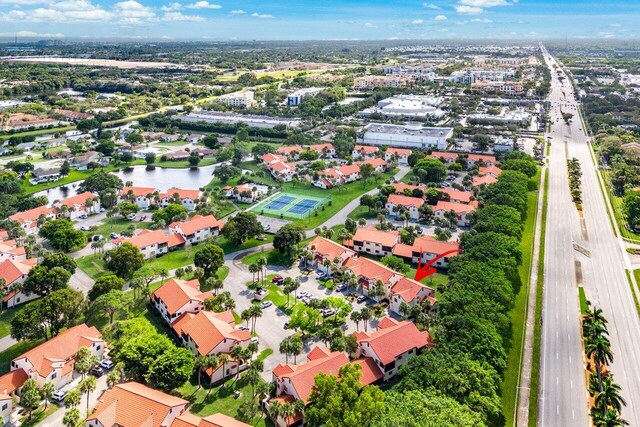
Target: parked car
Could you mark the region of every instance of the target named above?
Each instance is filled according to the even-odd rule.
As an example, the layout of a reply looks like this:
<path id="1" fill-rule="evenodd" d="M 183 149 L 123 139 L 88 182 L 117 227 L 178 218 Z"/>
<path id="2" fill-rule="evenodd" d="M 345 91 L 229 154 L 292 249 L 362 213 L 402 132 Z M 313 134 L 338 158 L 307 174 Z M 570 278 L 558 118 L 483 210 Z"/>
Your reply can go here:
<path id="1" fill-rule="evenodd" d="M 297 299 L 301 299 L 307 296 L 308 294 L 308 293 L 304 291 L 301 291 L 297 293 L 296 296 Z"/>
<path id="2" fill-rule="evenodd" d="M 261 308 L 264 309 L 269 307 L 274 304 L 270 301 L 265 301 L 261 303 Z"/>
<path id="3" fill-rule="evenodd" d="M 110 236 L 111 239 L 116 239 L 120 236 L 116 233 L 111 233 Z"/>
<path id="4" fill-rule="evenodd" d="M 328 274 L 324 272 L 322 272 L 318 274 L 317 273 L 316 278 L 318 280 L 323 280 L 328 279 Z"/>
<path id="5" fill-rule="evenodd" d="M 355 300 L 359 303 L 365 302 L 364 301 L 368 298 L 365 295 L 361 295 Z"/>
<path id="6" fill-rule="evenodd" d="M 93 235 L 90 239 L 91 242 L 96 242 L 102 239 L 102 236 L 100 235 Z"/>
<path id="7" fill-rule="evenodd" d="M 254 343 L 258 344 L 260 341 L 258 337 L 252 337 L 250 341 L 253 343 Z"/>
<path id="8" fill-rule="evenodd" d="M 285 279 L 281 276 L 277 276 L 272 279 L 272 283 L 278 284 L 284 280 Z"/>
<path id="9" fill-rule="evenodd" d="M 106 212 L 106 209 L 104 208 L 100 208 L 100 213 L 102 213 Z"/>
<path id="10" fill-rule="evenodd" d="M 58 390 L 53 393 L 51 398 L 52 398 L 53 401 L 58 402 L 63 402 L 63 401 L 65 398 L 67 393 L 61 390 Z"/>
<path id="11" fill-rule="evenodd" d="M 284 327 L 284 329 L 288 329 L 289 327 L 289 322 L 285 322 Z"/>
<path id="12" fill-rule="evenodd" d="M 342 283 L 341 283 L 336 286 L 336 291 L 341 291 L 347 288 L 346 284 Z"/>
<path id="13" fill-rule="evenodd" d="M 420 228 L 422 227 L 417 227 L 416 233 L 419 235 L 422 235 L 424 233 L 424 229 Z"/>
<path id="14" fill-rule="evenodd" d="M 132 221 L 135 219 L 136 215 L 137 214 L 131 213 L 133 214 L 129 214 L 126 218 L 127 220 Z"/>
<path id="15" fill-rule="evenodd" d="M 271 229 L 271 225 L 269 224 L 267 224 L 263 229 L 265 232 Z"/>
<path id="16" fill-rule="evenodd" d="M 105 374 L 105 373 L 104 369 L 98 366 L 92 369 L 91 372 L 92 375 L 98 378 Z"/>
<path id="17" fill-rule="evenodd" d="M 114 364 L 112 360 L 108 359 L 104 359 L 99 363 L 100 367 L 105 368 L 103 369 L 109 370 L 113 368 L 114 366 Z"/>
<path id="18" fill-rule="evenodd" d="M 88 218 L 89 217 L 85 214 L 82 215 L 78 217 L 81 219 L 83 219 L 83 220 Z"/>
<path id="19" fill-rule="evenodd" d="M 249 330 L 249 327 L 245 325 L 242 325 L 237 329 L 242 330 Z"/>
<path id="20" fill-rule="evenodd" d="M 83 225 L 83 226 L 80 227 L 80 230 L 83 231 L 88 231 L 89 229 L 88 227 Z"/>

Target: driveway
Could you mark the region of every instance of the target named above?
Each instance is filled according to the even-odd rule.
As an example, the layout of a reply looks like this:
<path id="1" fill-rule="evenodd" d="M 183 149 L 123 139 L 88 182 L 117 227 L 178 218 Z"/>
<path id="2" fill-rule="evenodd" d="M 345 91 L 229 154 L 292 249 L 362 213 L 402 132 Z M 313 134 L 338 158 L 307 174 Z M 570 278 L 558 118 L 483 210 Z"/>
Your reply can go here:
<path id="1" fill-rule="evenodd" d="M 102 394 L 107 388 L 107 383 L 106 379 L 107 375 L 104 375 L 97 379 L 97 385 L 95 390 L 89 395 L 89 407 L 90 411 L 94 408 Z M 45 427 L 56 427 L 63 426 L 63 418 L 66 411 L 66 407 L 62 406 L 41 423 L 38 425 Z M 82 419 L 86 416 L 86 410 L 87 406 L 86 393 L 83 393 L 81 399 L 80 405 L 78 407 Z"/>

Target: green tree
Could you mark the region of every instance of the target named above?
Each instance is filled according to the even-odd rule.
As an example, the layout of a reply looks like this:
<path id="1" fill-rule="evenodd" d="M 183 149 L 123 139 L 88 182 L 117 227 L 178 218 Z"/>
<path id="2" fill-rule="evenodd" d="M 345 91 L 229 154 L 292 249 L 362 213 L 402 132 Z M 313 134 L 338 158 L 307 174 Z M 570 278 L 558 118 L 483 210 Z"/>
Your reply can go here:
<path id="1" fill-rule="evenodd" d="M 299 226 L 291 223 L 285 225 L 276 232 L 273 242 L 273 247 L 281 253 L 285 253 L 292 257 L 294 256 L 297 250 L 297 245 L 306 237 L 303 229 Z"/>
<path id="2" fill-rule="evenodd" d="M 357 364 L 349 364 L 340 368 L 338 377 L 321 373 L 316 376 L 310 397 L 312 404 L 305 413 L 305 421 L 310 427 L 323 426 L 351 426 L 368 425 L 370 419 L 376 417 L 384 407 L 384 394 L 377 386 L 367 386 L 361 389 L 361 385 L 359 379 L 361 375 L 361 366 Z"/>
<path id="3" fill-rule="evenodd" d="M 147 165 L 151 165 L 155 163 L 156 159 L 156 154 L 152 152 L 150 152 L 145 155 L 145 161 Z"/>
<path id="4" fill-rule="evenodd" d="M 193 372 L 194 364 L 193 356 L 189 350 L 172 346 L 165 351 L 155 360 L 151 364 L 149 371 L 144 378 L 155 388 L 168 392 L 185 383 L 189 378 Z"/>
<path id="5" fill-rule="evenodd" d="M 74 259 L 70 256 L 66 254 L 58 252 L 50 252 L 46 253 L 42 261 L 38 264 L 47 268 L 51 269 L 55 267 L 59 267 L 63 268 L 73 274 L 76 272 L 77 265 Z"/>
<path id="6" fill-rule="evenodd" d="M 251 212 L 243 211 L 234 216 L 229 219 L 222 230 L 222 235 L 231 241 L 233 244 L 238 245 L 242 244 L 245 240 L 254 238 L 262 235 L 263 229 L 255 214 Z"/>
<path id="7" fill-rule="evenodd" d="M 231 165 L 226 164 L 222 164 L 214 169 L 213 175 L 219 179 L 222 184 L 226 184 L 229 180 L 236 177 L 240 175 L 242 171 L 238 167 Z"/>
<path id="8" fill-rule="evenodd" d="M 427 183 L 432 182 L 440 182 L 446 176 L 446 167 L 439 159 L 423 158 L 416 163 L 412 168 L 413 173 L 419 178 L 421 182 Z"/>
<path id="9" fill-rule="evenodd" d="M 87 294 L 89 301 L 94 301 L 100 296 L 108 293 L 114 290 L 123 290 L 125 283 L 125 281 L 113 274 L 109 274 L 97 278 L 93 286 Z"/>
<path id="10" fill-rule="evenodd" d="M 105 258 L 107 268 L 115 273 L 119 277 L 123 279 L 129 279 L 133 276 L 134 272 L 140 269 L 144 264 L 144 257 L 139 248 L 128 242 L 125 242 L 106 253 Z"/>
<path id="11" fill-rule="evenodd" d="M 63 419 L 63 423 L 65 427 L 77 427 L 79 423 L 80 419 L 80 413 L 78 409 L 76 408 L 69 408 L 65 413 Z"/>
<path id="12" fill-rule="evenodd" d="M 166 208 L 160 209 L 153 213 L 152 220 L 157 223 L 162 220 L 167 224 L 177 220 L 186 219 L 188 211 L 185 207 L 180 204 L 176 203 L 170 203 Z"/>
<path id="13" fill-rule="evenodd" d="M 207 148 L 212 149 L 216 149 L 220 148 L 220 144 L 217 135 L 211 134 L 210 135 L 206 135 L 202 140 L 202 144 Z"/>
<path id="14" fill-rule="evenodd" d="M 122 202 L 118 204 L 117 209 L 118 207 L 118 212 L 125 218 L 132 214 L 138 213 L 137 212 L 141 209 L 135 203 L 127 202 Z"/>
<path id="15" fill-rule="evenodd" d="M 30 270 L 26 279 L 22 291 L 26 294 L 35 294 L 40 296 L 44 296 L 54 291 L 66 288 L 67 287 L 71 276 L 70 272 L 61 267 L 56 267 L 49 269 L 47 267 L 40 265 L 36 265 Z"/>
<path id="16" fill-rule="evenodd" d="M 22 387 L 20 399 L 20 404 L 28 413 L 28 419 L 31 420 L 32 416 L 34 410 L 38 408 L 42 397 L 40 390 L 38 387 L 36 380 L 30 378 L 25 381 Z"/>
<path id="17" fill-rule="evenodd" d="M 105 172 L 101 170 L 85 179 L 83 182 L 78 185 L 79 192 L 83 192 L 86 191 L 94 193 L 101 193 L 107 190 L 118 190 L 123 188 L 123 183 L 121 179 L 115 175 Z"/>
<path id="18" fill-rule="evenodd" d="M 113 322 L 115 315 L 127 315 L 132 307 L 132 300 L 121 290 L 113 290 L 105 294 L 99 296 L 90 306 L 90 315 L 94 318 L 108 318 L 110 326 Z"/>
<path id="19" fill-rule="evenodd" d="M 50 220 L 43 224 L 39 231 L 39 235 L 49 241 L 49 243 L 53 249 L 67 252 L 76 247 L 86 244 L 87 240 L 86 235 L 81 231 L 74 228 L 72 222 L 65 218 L 58 218 L 60 219 Z"/>
<path id="20" fill-rule="evenodd" d="M 96 378 L 92 376 L 88 376 L 81 381 L 78 386 L 78 390 L 82 393 L 86 393 L 86 416 L 89 417 L 89 402 L 90 394 L 95 390 L 97 386 L 97 382 Z"/>
<path id="21" fill-rule="evenodd" d="M 219 268 L 224 264 L 224 252 L 220 246 L 212 243 L 207 243 L 194 254 L 194 264 L 195 266 L 204 270 L 204 277 L 207 278 L 214 277 Z"/>
<path id="22" fill-rule="evenodd" d="M 629 226 L 632 230 L 640 229 L 640 191 L 631 191 L 626 194 L 624 198 L 623 209 L 627 219 Z"/>
<path id="23" fill-rule="evenodd" d="M 41 393 L 42 397 L 45 401 L 45 412 L 48 407 L 48 405 L 53 394 L 55 390 L 55 388 L 54 384 L 50 382 L 47 382 L 42 385 L 41 389 Z"/>
<path id="24" fill-rule="evenodd" d="M 189 165 L 193 168 L 197 167 L 201 160 L 200 156 L 198 153 L 194 152 L 192 152 L 189 157 L 188 160 Z"/>

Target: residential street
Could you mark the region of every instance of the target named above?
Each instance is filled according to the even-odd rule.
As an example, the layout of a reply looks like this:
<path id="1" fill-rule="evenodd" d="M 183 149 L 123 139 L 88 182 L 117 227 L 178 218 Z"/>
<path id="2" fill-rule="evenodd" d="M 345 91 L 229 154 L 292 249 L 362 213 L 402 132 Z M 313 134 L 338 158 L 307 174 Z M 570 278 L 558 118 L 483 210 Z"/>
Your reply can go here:
<path id="1" fill-rule="evenodd" d="M 576 280 L 582 280 L 589 300 L 597 307 L 601 308 L 609 322 L 608 327 L 614 358 L 611 369 L 617 383 L 621 385 L 627 405 L 622 411 L 622 417 L 631 425 L 640 425 L 640 365 L 637 357 L 640 346 L 640 324 L 629 285 L 624 272 L 628 260 L 622 244 L 610 226 L 606 203 L 599 186 L 596 169 L 589 150 L 588 141 L 577 113 L 573 90 L 567 78 L 562 85 L 554 76 L 551 98 L 553 105 L 552 145 L 550 162 L 549 209 L 547 221 L 547 247 L 545 259 L 545 284 L 543 318 L 540 402 L 540 422 L 542 426 L 587 425 L 587 397 L 580 339 L 580 324 Z M 583 228 L 569 195 L 566 158 L 578 157 L 582 168 L 583 211 L 585 220 Z M 571 124 L 566 126 L 557 108 L 561 103 L 565 112 L 575 114 Z M 574 243 L 585 249 L 580 253 L 574 250 Z M 545 52 L 548 65 L 556 62 Z M 576 274 L 575 261 L 579 262 L 581 274 Z"/>

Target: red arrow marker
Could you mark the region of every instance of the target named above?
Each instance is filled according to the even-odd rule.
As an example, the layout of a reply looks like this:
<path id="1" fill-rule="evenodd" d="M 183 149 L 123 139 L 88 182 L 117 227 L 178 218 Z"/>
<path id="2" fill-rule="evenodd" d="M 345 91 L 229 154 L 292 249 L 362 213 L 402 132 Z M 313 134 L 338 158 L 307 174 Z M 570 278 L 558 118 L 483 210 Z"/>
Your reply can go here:
<path id="1" fill-rule="evenodd" d="M 420 257 L 417 270 L 415 275 L 414 280 L 419 281 L 437 272 L 436 268 L 432 267 L 437 261 L 443 258 L 448 255 L 455 253 L 459 253 L 459 250 L 452 250 L 444 252 L 437 257 L 422 266 L 422 250 Z"/>

